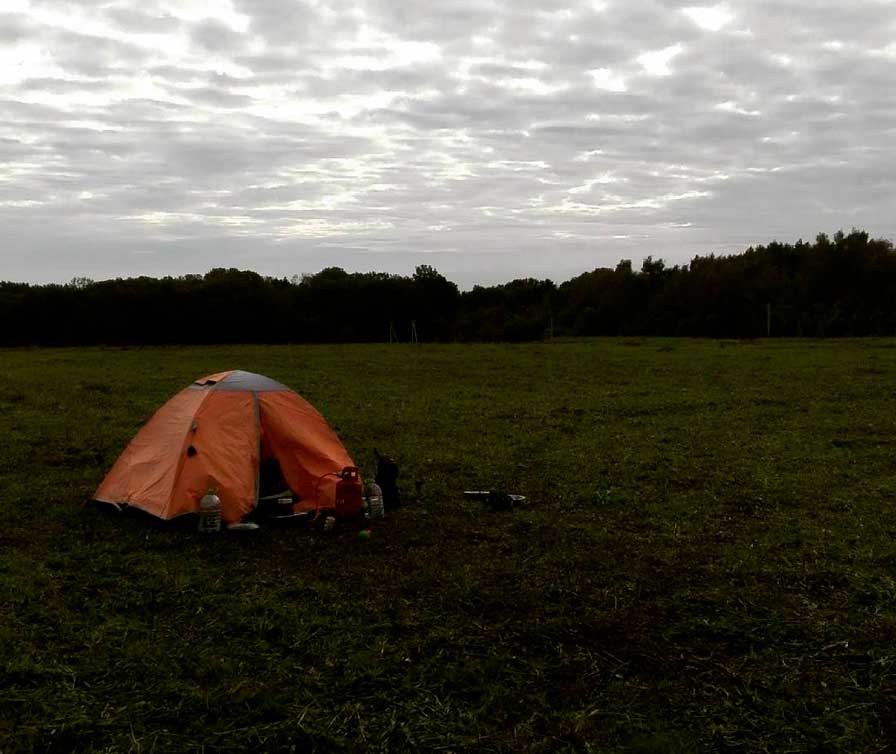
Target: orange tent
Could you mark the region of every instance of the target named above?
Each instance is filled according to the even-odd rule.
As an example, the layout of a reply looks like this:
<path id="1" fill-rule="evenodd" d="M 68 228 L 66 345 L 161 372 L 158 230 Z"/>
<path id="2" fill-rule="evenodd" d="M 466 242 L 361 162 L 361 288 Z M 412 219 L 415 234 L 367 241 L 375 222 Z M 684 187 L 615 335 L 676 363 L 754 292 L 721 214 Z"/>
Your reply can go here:
<path id="1" fill-rule="evenodd" d="M 259 496 L 261 461 L 276 459 L 285 481 L 298 500 L 294 508 L 296 512 L 334 508 L 338 475 L 344 467 L 355 465 L 339 439 L 320 414 L 299 395 L 275 380 L 249 372 L 237 370 L 212 374 L 198 380 L 166 402 L 132 440 L 94 494 L 97 501 L 137 507 L 166 520 L 199 510 L 199 499 L 213 486 L 222 502 L 222 517 L 227 524 L 237 522 L 255 509 Z"/>

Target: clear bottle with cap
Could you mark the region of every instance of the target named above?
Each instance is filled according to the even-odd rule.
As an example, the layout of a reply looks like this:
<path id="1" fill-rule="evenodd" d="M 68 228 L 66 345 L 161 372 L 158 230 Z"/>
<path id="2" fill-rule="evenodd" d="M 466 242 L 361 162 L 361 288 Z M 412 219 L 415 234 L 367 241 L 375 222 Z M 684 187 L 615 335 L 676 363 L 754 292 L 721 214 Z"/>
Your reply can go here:
<path id="1" fill-rule="evenodd" d="M 367 486 L 367 501 L 369 516 L 372 519 L 384 517 L 384 504 L 382 490 L 380 486 L 374 482 Z"/>
<path id="2" fill-rule="evenodd" d="M 215 533 L 220 532 L 222 520 L 221 513 L 221 501 L 215 488 L 209 488 L 205 496 L 200 500 L 199 521 L 198 530 L 202 533 Z"/>

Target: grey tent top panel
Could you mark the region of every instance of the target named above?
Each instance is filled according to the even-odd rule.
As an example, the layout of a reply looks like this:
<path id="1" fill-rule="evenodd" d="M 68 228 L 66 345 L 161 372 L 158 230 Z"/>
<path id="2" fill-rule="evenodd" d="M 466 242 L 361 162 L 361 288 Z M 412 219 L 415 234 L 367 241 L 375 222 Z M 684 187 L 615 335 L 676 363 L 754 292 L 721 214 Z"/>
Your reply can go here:
<path id="1" fill-rule="evenodd" d="M 223 391 L 253 391 L 257 392 L 270 391 L 290 391 L 288 387 L 277 381 L 262 375 L 242 370 L 234 370 L 218 381 L 213 381 L 205 379 L 197 381 L 194 386 Z"/>

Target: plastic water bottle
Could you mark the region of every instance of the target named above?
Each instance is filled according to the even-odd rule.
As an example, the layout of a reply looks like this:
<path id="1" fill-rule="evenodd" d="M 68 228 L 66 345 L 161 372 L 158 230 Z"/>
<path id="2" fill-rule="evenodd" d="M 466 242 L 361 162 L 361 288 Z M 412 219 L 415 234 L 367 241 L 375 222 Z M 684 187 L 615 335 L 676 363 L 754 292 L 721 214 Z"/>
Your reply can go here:
<path id="1" fill-rule="evenodd" d="M 207 493 L 200 501 L 199 522 L 199 532 L 204 533 L 216 533 L 221 531 L 221 502 L 214 489 L 209 489 Z"/>
<path id="2" fill-rule="evenodd" d="M 367 493 L 368 507 L 370 518 L 384 518 L 384 502 L 381 488 L 377 483 L 373 483 L 368 486 Z"/>

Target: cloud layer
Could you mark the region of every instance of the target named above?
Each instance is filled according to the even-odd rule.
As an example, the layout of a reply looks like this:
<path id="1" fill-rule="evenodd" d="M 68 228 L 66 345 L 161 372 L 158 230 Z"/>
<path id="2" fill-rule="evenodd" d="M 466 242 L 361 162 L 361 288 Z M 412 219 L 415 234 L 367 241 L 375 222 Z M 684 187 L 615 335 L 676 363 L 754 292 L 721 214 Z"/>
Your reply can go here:
<path id="1" fill-rule="evenodd" d="M 145 0 L 141 2 L 15 0 L 0 17 L 0 217 L 7 232 L 0 250 L 0 278 L 39 281 L 108 276 L 181 274 L 230 265 L 280 276 L 333 266 L 407 273 L 425 262 L 466 286 L 532 275 L 560 280 L 587 269 L 649 254 L 682 263 L 698 253 L 739 251 L 750 243 L 860 226 L 879 236 L 896 237 L 896 163 L 891 146 L 896 134 L 896 4 L 890 0 L 752 0 L 705 7 L 667 0 L 541 1 L 532 5 L 504 0 L 318 2 L 311 0 Z"/>

